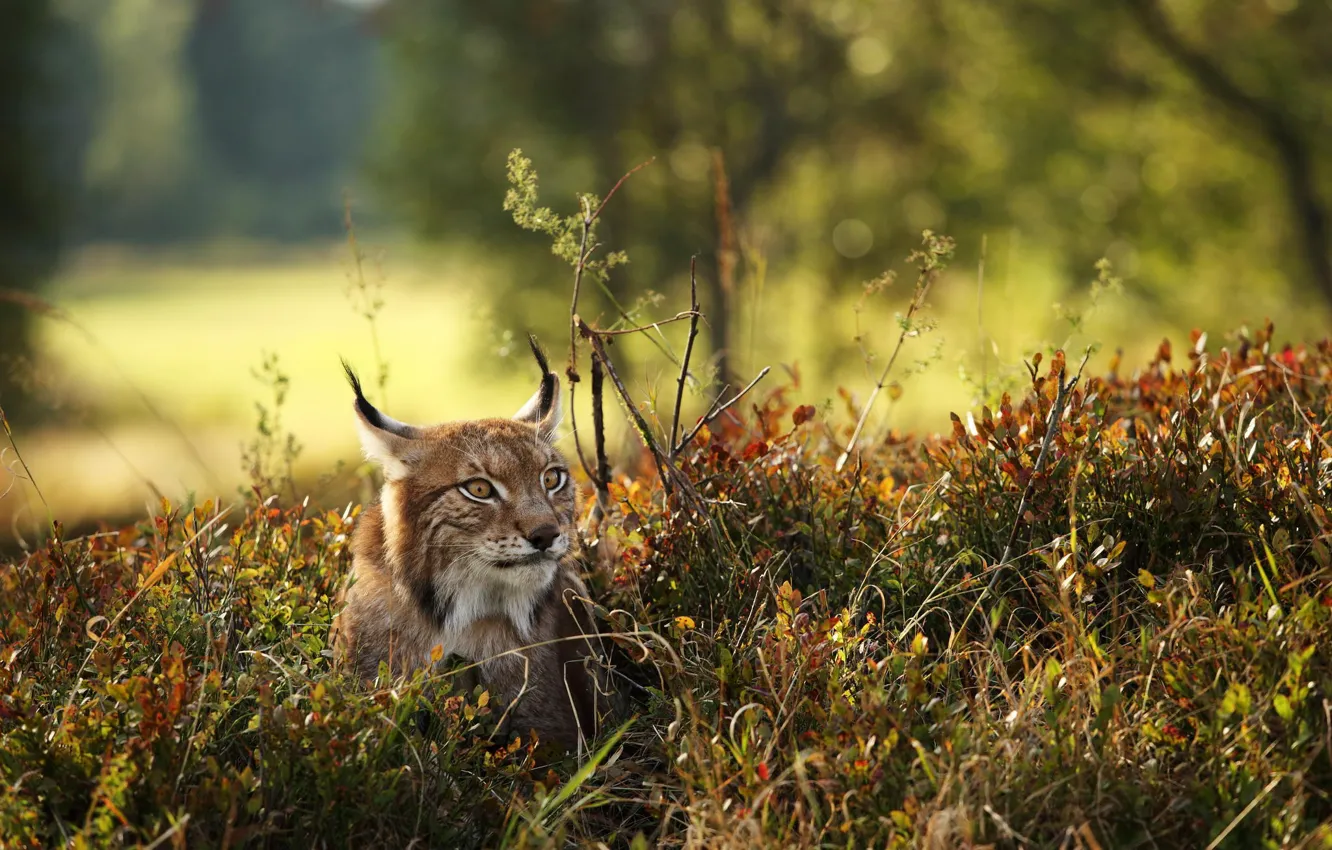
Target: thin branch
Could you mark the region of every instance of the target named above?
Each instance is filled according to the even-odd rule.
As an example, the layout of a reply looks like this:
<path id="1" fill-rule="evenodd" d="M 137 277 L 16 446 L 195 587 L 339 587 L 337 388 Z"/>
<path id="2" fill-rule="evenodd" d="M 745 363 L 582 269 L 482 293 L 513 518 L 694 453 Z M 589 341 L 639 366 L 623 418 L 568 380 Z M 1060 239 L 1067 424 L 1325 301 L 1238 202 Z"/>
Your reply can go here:
<path id="1" fill-rule="evenodd" d="M 593 406 L 593 421 L 596 464 L 596 473 L 593 479 L 597 495 L 597 499 L 594 517 L 597 522 L 607 513 L 610 503 L 609 488 L 610 468 L 606 452 L 603 385 L 604 381 L 604 372 L 602 362 L 598 357 L 592 357 L 591 387 Z"/>
<path id="2" fill-rule="evenodd" d="M 570 335 L 569 358 L 566 370 L 566 375 L 569 381 L 569 403 L 570 423 L 575 445 L 575 451 L 585 475 L 596 484 L 598 483 L 585 454 L 577 424 L 576 387 L 580 380 L 577 369 L 577 346 L 579 318 L 578 309 L 582 278 L 590 255 L 589 242 L 593 217 L 587 213 L 586 199 L 583 199 L 584 211 L 581 242 L 575 270 L 570 312 Z"/>
<path id="3" fill-rule="evenodd" d="M 703 314 L 695 310 L 681 312 L 670 318 L 653 322 L 642 326 L 609 330 L 595 330 L 597 336 L 608 337 L 641 333 L 645 333 L 650 330 L 657 330 L 660 326 L 688 319 L 694 319 L 694 325 Z"/>
<path id="4" fill-rule="evenodd" d="M 1036 481 L 1043 470 L 1068 397 L 1080 380 L 1091 353 L 1090 346 L 1085 352 L 1077 373 L 1070 381 L 1064 382 L 1066 369 L 1062 367 L 1058 376 L 1056 396 L 1046 420 L 1046 431 L 1036 461 L 1020 498 L 1014 522 L 1000 560 L 994 567 L 992 578 L 968 612 L 957 632 L 962 633 L 971 618 L 985 600 L 991 595 L 1004 568 L 1008 565 L 1024 515 Z"/>
<path id="5" fill-rule="evenodd" d="M 724 404 L 720 403 L 720 395 L 704 417 L 700 418 L 694 427 L 672 450 L 671 457 L 675 456 L 687 446 L 702 429 L 731 407 L 754 388 L 770 371 L 770 367 L 765 366 L 751 382 Z"/>
<path id="6" fill-rule="evenodd" d="M 1019 502 L 1016 517 L 1000 560 L 1001 566 L 1008 562 L 1020 528 L 1024 514 L 1038 475 L 1043 469 L 1069 393 L 1081 377 L 1082 367 L 1074 378 L 1066 383 L 1064 381 L 1066 370 L 1062 367 L 1057 379 L 1057 392 L 1046 423 L 1046 430 L 1038 456 L 1031 475 L 1028 479 Z M 1091 350 L 1083 359 L 1084 367 Z M 992 587 L 998 573 L 991 582 Z"/>
<path id="7" fill-rule="evenodd" d="M 674 446 L 679 432 L 679 422 L 683 399 L 684 390 L 688 374 L 688 368 L 698 328 L 699 308 L 697 290 L 696 263 L 697 255 L 691 257 L 690 267 L 691 319 L 689 333 L 679 375 L 671 431 L 669 436 L 668 445 Z"/>
<path id="8" fill-rule="evenodd" d="M 610 361 L 598 332 L 579 319 L 578 324 L 581 335 L 588 340 L 592 348 L 594 357 L 600 360 L 629 414 L 640 437 L 651 453 L 668 498 L 673 490 L 673 477 L 666 472 L 670 461 L 661 451 L 645 419 L 637 408 Z"/>
<path id="9" fill-rule="evenodd" d="M 575 396 L 576 385 L 580 380 L 577 367 L 577 343 L 581 321 L 578 314 L 582 280 L 591 257 L 598 246 L 591 241 L 593 225 L 599 218 L 607 204 L 629 177 L 656 160 L 654 157 L 629 170 L 616 183 L 594 211 L 590 209 L 585 196 L 579 200 L 583 207 L 582 228 L 578 257 L 575 269 L 570 308 L 570 335 L 569 358 L 566 370 L 570 388 L 570 421 L 577 455 L 584 472 L 594 483 L 598 490 L 599 506 L 604 507 L 601 502 L 601 493 L 606 484 L 605 476 L 594 475 L 585 454 L 577 426 Z M 598 432 L 598 472 L 603 468 L 604 452 L 604 435 Z M 594 399 L 594 431 L 598 428 L 596 421 L 600 419 L 600 401 Z M 628 316 L 617 303 L 617 308 L 627 320 Z"/>
<path id="10" fill-rule="evenodd" d="M 656 157 L 652 157 L 629 170 L 616 183 L 587 221 L 589 225 L 598 218 L 608 202 L 616 193 L 627 179 L 642 169 L 655 162 Z"/>
<path id="11" fill-rule="evenodd" d="M 868 419 L 878 395 L 887 384 L 887 379 L 912 329 L 911 320 L 924 304 L 924 300 L 936 276 L 933 271 L 926 271 L 921 277 L 902 323 L 902 329 L 893 352 L 874 387 L 861 412 L 848 444 L 835 465 L 835 471 L 841 472 L 854 450 Z"/>
<path id="12" fill-rule="evenodd" d="M 579 201 L 583 206 L 582 232 L 578 258 L 575 269 L 570 311 L 570 344 L 569 359 L 566 372 L 572 386 L 580 380 L 577 371 L 577 345 L 579 320 L 578 309 L 582 280 L 592 249 L 589 248 L 592 225 L 596 217 L 589 212 L 585 196 Z"/>

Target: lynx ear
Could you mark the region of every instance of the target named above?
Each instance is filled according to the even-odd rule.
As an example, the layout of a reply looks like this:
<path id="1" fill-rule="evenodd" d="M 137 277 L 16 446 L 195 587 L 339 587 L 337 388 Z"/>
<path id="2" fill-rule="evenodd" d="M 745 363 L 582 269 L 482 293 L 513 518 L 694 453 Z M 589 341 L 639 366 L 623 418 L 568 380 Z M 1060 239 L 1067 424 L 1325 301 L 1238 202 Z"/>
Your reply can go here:
<path id="1" fill-rule="evenodd" d="M 416 453 L 414 442 L 419 436 L 418 430 L 381 413 L 364 397 L 361 385 L 353 370 L 344 360 L 342 364 L 349 382 L 355 394 L 355 407 L 357 427 L 364 455 L 381 466 L 387 479 L 394 480 L 405 476 Z"/>
<path id="2" fill-rule="evenodd" d="M 527 422 L 535 425 L 541 438 L 549 442 L 554 440 L 556 431 L 562 419 L 562 404 L 559 379 L 549 368 L 549 363 L 535 337 L 529 334 L 529 343 L 542 373 L 541 384 L 537 391 L 521 409 L 512 417 L 518 421 Z"/>

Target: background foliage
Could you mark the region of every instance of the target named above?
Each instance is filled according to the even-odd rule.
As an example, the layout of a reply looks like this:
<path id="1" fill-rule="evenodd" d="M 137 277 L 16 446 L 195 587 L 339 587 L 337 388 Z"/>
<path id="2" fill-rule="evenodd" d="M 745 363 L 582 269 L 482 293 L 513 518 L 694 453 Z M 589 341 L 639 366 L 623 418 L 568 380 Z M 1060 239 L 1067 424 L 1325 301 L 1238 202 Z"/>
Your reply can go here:
<path id="1" fill-rule="evenodd" d="M 959 240 L 961 265 L 972 268 L 986 240 L 996 277 L 1027 257 L 1049 262 L 1064 281 L 1079 280 L 1104 255 L 1155 311 L 1185 313 L 1195 292 L 1219 300 L 1275 288 L 1328 305 L 1332 291 L 1327 205 L 1332 194 L 1332 71 L 1323 46 L 1332 38 L 1332 9 L 1323 3 L 1120 0 L 1090 5 L 1076 2 L 858 2 L 854 0 L 705 0 L 633 5 L 581 0 L 522 4 L 400 4 L 387 19 L 395 78 L 391 135 L 378 167 L 396 207 L 425 233 L 510 237 L 495 208 L 458 199 L 496 197 L 506 151 L 516 145 L 562 168 L 546 175 L 557 198 L 586 185 L 608 186 L 637 163 L 658 159 L 629 186 L 611 243 L 629 248 L 641 286 L 682 280 L 691 253 L 713 256 L 709 310 L 722 326 L 729 264 L 762 256 L 773 277 L 800 273 L 803 284 L 831 290 L 886 268 L 923 228 L 945 229 Z M 717 153 L 723 158 L 731 211 L 717 206 Z"/>

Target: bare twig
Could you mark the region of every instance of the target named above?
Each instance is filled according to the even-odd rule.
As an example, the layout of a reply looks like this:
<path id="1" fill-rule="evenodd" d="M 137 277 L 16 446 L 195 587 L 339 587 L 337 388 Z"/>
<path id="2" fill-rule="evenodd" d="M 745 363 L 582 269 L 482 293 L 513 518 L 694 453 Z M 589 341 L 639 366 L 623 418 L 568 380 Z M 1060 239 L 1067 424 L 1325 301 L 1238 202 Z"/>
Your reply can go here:
<path id="1" fill-rule="evenodd" d="M 667 319 L 651 322 L 645 325 L 627 328 L 620 328 L 609 330 L 596 330 L 597 334 L 602 337 L 609 337 L 645 333 L 650 330 L 657 330 L 660 326 L 692 318 L 695 322 L 704 314 L 694 310 L 680 312 Z"/>
<path id="2" fill-rule="evenodd" d="M 668 474 L 669 460 L 661 450 L 652 434 L 647 422 L 637 408 L 610 361 L 598 332 L 579 319 L 578 326 L 581 334 L 591 345 L 594 358 L 599 359 L 628 412 L 639 435 L 652 455 L 667 495 L 671 494 L 673 487 L 673 476 Z"/>
<path id="3" fill-rule="evenodd" d="M 586 196 L 579 199 L 583 207 L 582 229 L 578 260 L 575 265 L 573 287 L 570 310 L 570 340 L 569 359 L 566 372 L 572 386 L 580 381 L 577 369 L 577 345 L 579 320 L 578 309 L 582 280 L 586 267 L 594 246 L 590 248 L 591 230 L 596 217 L 589 209 Z M 597 208 L 598 215 L 601 207 Z"/>
<path id="4" fill-rule="evenodd" d="M 1046 431 L 1032 474 L 1028 479 L 1019 502 L 1016 517 L 1000 560 L 1000 566 L 1008 562 L 1029 500 L 1037 477 L 1043 468 L 1069 394 L 1079 380 L 1090 353 L 1089 348 L 1077 373 L 1071 381 L 1064 382 L 1066 371 L 1062 366 L 1057 379 L 1057 392 L 1046 423 Z"/>
<path id="5" fill-rule="evenodd" d="M 692 430 L 672 449 L 671 456 L 673 457 L 683 450 L 703 428 L 731 407 L 754 388 L 770 371 L 770 367 L 765 366 L 752 381 L 725 403 L 721 403 L 721 396 L 716 400 L 705 416 L 701 417 Z"/>
<path id="6" fill-rule="evenodd" d="M 596 210 L 592 213 L 589 224 L 598 218 L 607 204 L 626 181 L 630 177 L 642 169 L 655 162 L 656 157 L 652 157 L 647 160 L 634 167 L 627 172 L 620 178 L 601 202 Z"/>
<path id="7" fill-rule="evenodd" d="M 582 222 L 582 234 L 578 260 L 575 266 L 570 312 L 570 334 L 569 357 L 565 372 L 569 382 L 569 405 L 570 423 L 574 441 L 576 454 L 584 473 L 595 485 L 599 484 L 582 446 L 580 432 L 577 424 L 576 387 L 581 379 L 577 370 L 577 350 L 578 328 L 581 321 L 578 314 L 578 306 L 582 280 L 591 251 L 589 247 L 592 224 L 595 218 L 588 210 L 586 199 L 582 199 L 584 214 Z"/>
<path id="8" fill-rule="evenodd" d="M 606 513 L 610 505 L 609 488 L 610 469 L 605 447 L 604 398 L 603 394 L 604 370 L 600 359 L 593 356 L 591 386 L 593 406 L 593 419 L 596 465 L 596 473 L 593 480 L 597 495 L 594 519 L 598 522 Z"/>
<path id="9" fill-rule="evenodd" d="M 934 264 L 929 247 L 924 250 L 921 261 L 920 273 L 912 299 L 901 322 L 902 329 L 893 352 L 878 379 L 862 410 L 846 448 L 839 457 L 835 467 L 838 472 L 842 470 L 853 452 L 867 422 L 878 395 L 887 384 L 888 377 L 908 337 L 912 335 L 913 328 L 912 320 L 915 315 L 924 305 L 926 297 L 941 267 Z"/>
<path id="10" fill-rule="evenodd" d="M 994 566 L 991 580 L 969 610 L 957 632 L 962 633 L 974 614 L 993 591 L 1004 568 L 1008 565 L 1024 515 L 1036 481 L 1043 470 L 1068 397 L 1080 379 L 1092 351 L 1087 348 L 1076 375 L 1065 384 L 1064 379 L 1067 370 L 1062 367 L 1057 377 L 1057 393 L 1046 420 L 1046 430 L 1037 458 L 1019 501 L 1014 523 L 999 562 Z"/>
<path id="11" fill-rule="evenodd" d="M 691 257 L 690 267 L 691 319 L 689 332 L 680 371 L 668 445 L 674 447 L 678 435 L 680 415 L 683 401 L 684 390 L 688 374 L 688 368 L 697 332 L 699 313 L 697 290 L 696 263 L 697 256 Z"/>
<path id="12" fill-rule="evenodd" d="M 582 205 L 581 236 L 578 257 L 575 267 L 570 309 L 570 335 L 569 358 L 565 373 L 569 381 L 570 403 L 570 421 L 577 455 L 584 472 L 598 489 L 598 507 L 604 509 L 601 496 L 609 472 L 602 472 L 609 467 L 604 462 L 604 434 L 600 433 L 601 407 L 599 400 L 594 400 L 594 427 L 597 431 L 595 438 L 598 448 L 598 463 L 596 475 L 589 464 L 582 446 L 576 419 L 575 390 L 579 380 L 577 343 L 581 321 L 578 312 L 582 280 L 591 257 L 598 246 L 592 242 L 592 229 L 607 204 L 629 177 L 655 161 L 655 157 L 636 166 L 621 176 L 595 210 L 590 209 L 586 195 L 579 200 Z M 617 305 L 618 311 L 628 320 L 628 315 Z M 630 333 L 646 329 L 634 328 Z M 672 321 L 684 318 L 678 315 Z"/>

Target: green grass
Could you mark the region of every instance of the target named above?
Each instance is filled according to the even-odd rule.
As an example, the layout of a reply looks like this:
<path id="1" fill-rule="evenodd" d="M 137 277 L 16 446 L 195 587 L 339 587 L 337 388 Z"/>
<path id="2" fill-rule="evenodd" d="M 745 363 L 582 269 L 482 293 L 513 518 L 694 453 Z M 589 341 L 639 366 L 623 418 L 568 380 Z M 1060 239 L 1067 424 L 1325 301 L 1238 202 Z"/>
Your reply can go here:
<path id="1" fill-rule="evenodd" d="M 307 481 L 358 455 L 339 356 L 373 376 L 377 362 L 369 324 L 354 309 L 346 294 L 350 265 L 345 245 L 277 252 L 238 248 L 220 259 L 213 254 L 119 254 L 102 248 L 77 257 L 54 284 L 50 297 L 71 321 L 39 320 L 39 379 L 54 414 L 41 430 L 15 436 L 55 514 L 69 521 L 139 512 L 156 489 L 177 499 L 190 492 L 227 497 L 244 481 L 238 449 L 254 432 L 257 401 L 272 403 L 266 387 L 253 376 L 266 353 L 275 353 L 290 383 L 282 418 L 306 448 L 300 470 Z M 384 307 L 377 318 L 381 358 L 392 365 L 386 399 L 371 385 L 377 400 L 401 418 L 420 421 L 512 411 L 530 390 L 521 367 L 497 361 L 493 369 L 477 368 L 483 354 L 499 346 L 489 335 L 488 305 L 460 280 L 485 282 L 487 270 L 473 263 L 463 268 L 429 253 L 400 249 L 383 286 Z M 0 501 L 0 518 L 6 522 L 26 503 L 21 526 L 44 514 L 35 492 L 27 490 L 25 501 L 16 493 Z M 369 263 L 366 276 L 375 280 L 380 273 Z"/>
<path id="2" fill-rule="evenodd" d="M 903 847 L 1332 847 L 1331 644 L 1332 343 L 1283 350 L 1264 328 L 1230 349 L 1177 340 L 1138 371 L 1085 378 L 1061 399 L 1062 355 L 1043 360 L 1019 397 L 957 421 L 949 437 L 868 442 L 858 462 L 833 468 L 852 424 L 843 415 L 802 406 L 818 397 L 787 385 L 768 388 L 742 419 L 704 434 L 680 460 L 707 508 L 666 500 L 652 476 L 616 479 L 611 517 L 588 543 L 592 585 L 629 705 L 591 761 L 548 760 L 532 740 L 486 741 L 494 710 L 484 696 L 432 698 L 424 680 L 365 690 L 332 667 L 327 652 L 333 596 L 348 567 L 347 536 L 357 517 L 284 503 L 161 508 L 138 528 L 51 544 L 0 569 L 0 838 L 6 846 L 316 846 Z"/>
<path id="3" fill-rule="evenodd" d="M 43 429 L 15 435 L 54 514 L 78 526 L 101 517 L 135 517 L 162 492 L 176 500 L 190 493 L 227 497 L 245 480 L 237 455 L 254 430 L 255 405 L 267 392 L 251 375 L 266 352 L 275 352 L 290 383 L 283 420 L 306 448 L 296 467 L 307 488 L 341 461 L 358 457 L 337 357 L 346 356 L 366 373 L 376 367 L 371 332 L 346 295 L 352 256 L 345 245 L 286 248 L 222 244 L 209 249 L 149 252 L 102 246 L 72 256 L 51 287 L 49 298 L 77 324 L 40 318 L 36 380 L 54 415 Z M 928 362 L 910 377 L 897 370 L 906 392 L 874 417 L 873 427 L 930 433 L 946 427 L 948 411 L 972 408 L 983 377 L 989 389 L 1021 386 L 1020 359 L 1053 344 L 1077 351 L 1094 340 L 1114 340 L 1131 363 L 1149 356 L 1164 335 L 1182 337 L 1190 327 L 1168 317 L 1183 316 L 1203 327 L 1229 327 L 1243 318 L 1270 316 L 1294 339 L 1315 333 L 1324 315 L 1270 285 L 1242 304 L 1220 303 L 1195 287 L 1166 288 L 1166 301 L 1150 301 L 1132 288 L 1088 311 L 1085 289 L 1061 294 L 1057 270 L 1035 250 L 991 261 L 982 292 L 973 269 L 954 268 L 934 289 L 931 300 L 938 327 L 910 348 L 902 366 Z M 461 247 L 429 252 L 393 241 L 384 250 L 367 249 L 366 279 L 382 286 L 384 306 L 377 321 L 383 359 L 392 366 L 385 407 L 401 419 L 424 421 L 509 412 L 530 392 L 528 364 L 496 357 L 504 335 L 525 332 L 487 294 L 507 271 Z M 783 364 L 798 367 L 808 401 L 842 408 L 838 387 L 863 400 L 873 373 L 855 342 L 858 280 L 835 281 L 834 290 L 800 270 L 773 270 L 763 287 L 742 276 L 736 320 L 738 366 L 748 375 L 767 365 L 780 377 Z M 882 359 L 899 331 L 893 317 L 909 294 L 891 287 L 867 302 L 859 327 L 869 350 Z M 671 399 L 675 374 L 643 340 L 621 339 L 627 362 L 657 363 L 635 374 L 632 388 L 638 398 Z M 0 527 L 33 536 L 48 516 L 35 491 L 20 484 L 0 502 Z M 552 286 L 543 298 L 547 344 L 558 352 L 568 297 Z M 1050 307 L 1063 300 L 1086 318 L 1077 332 Z M 677 324 L 664 331 L 679 349 L 684 328 Z M 1092 369 L 1103 369 L 1111 353 L 1105 349 L 1092 360 Z"/>

